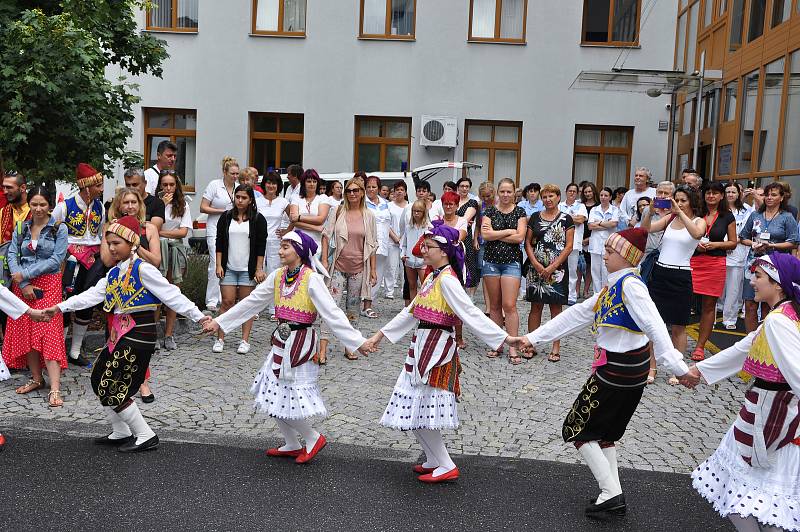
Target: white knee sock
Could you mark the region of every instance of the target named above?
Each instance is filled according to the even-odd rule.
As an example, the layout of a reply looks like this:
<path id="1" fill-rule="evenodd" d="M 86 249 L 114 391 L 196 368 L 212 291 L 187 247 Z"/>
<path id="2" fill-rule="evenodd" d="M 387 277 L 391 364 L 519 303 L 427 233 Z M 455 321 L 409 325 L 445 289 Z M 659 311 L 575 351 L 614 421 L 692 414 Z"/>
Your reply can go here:
<path id="1" fill-rule="evenodd" d="M 438 465 L 435 457 L 431 451 L 430 448 L 424 438 L 419 434 L 418 430 L 411 430 L 422 448 L 425 455 L 426 459 L 422 466 L 426 468 L 434 468 Z"/>
<path id="2" fill-rule="evenodd" d="M 586 462 L 597 481 L 600 488 L 601 492 L 596 501 L 597 505 L 621 493 L 614 481 L 609 465 L 608 461 L 604 455 L 597 441 L 592 441 L 584 444 L 578 450 Z"/>
<path id="3" fill-rule="evenodd" d="M 765 525 L 760 525 L 760 531 L 763 532 L 785 532 L 786 529 L 780 527 Z"/>
<path id="4" fill-rule="evenodd" d="M 128 407 L 118 413 L 119 417 L 129 426 L 132 432 L 136 437 L 136 444 L 139 445 L 156 435 L 151 429 L 143 417 L 136 403 L 132 402 Z"/>
<path id="5" fill-rule="evenodd" d="M 312 450 L 320 436 L 320 433 L 315 430 L 307 420 L 303 419 L 295 419 L 286 421 L 305 441 L 305 446 L 307 453 Z"/>
<path id="6" fill-rule="evenodd" d="M 616 485 L 617 490 L 622 494 L 621 482 L 620 484 L 619 476 L 617 458 L 617 453 L 616 446 L 609 446 L 611 447 L 601 448 L 602 452 L 606 459 L 609 465 L 610 472 L 614 481 Z"/>
<path id="7" fill-rule="evenodd" d="M 72 341 L 69 356 L 73 359 L 77 359 L 79 356 L 82 343 L 85 335 L 89 325 L 78 324 L 73 322 L 72 327 Z"/>
<path id="8" fill-rule="evenodd" d="M 438 466 L 432 474 L 435 477 L 446 473 L 456 468 L 456 466 L 450 457 L 448 452 L 444 444 L 441 432 L 437 430 L 425 429 L 418 429 L 419 435 L 426 443 L 434 456 Z"/>
<path id="9" fill-rule="evenodd" d="M 113 432 L 107 438 L 111 440 L 127 438 L 132 435 L 131 431 L 127 424 L 122 420 L 113 407 L 105 407 L 106 413 L 111 423 Z"/>
<path id="10" fill-rule="evenodd" d="M 298 433 L 293 429 L 291 425 L 284 420 L 277 418 L 275 418 L 278 427 L 285 441 L 285 445 L 279 447 L 279 451 L 291 451 L 300 449 L 302 447 L 298 437 Z"/>
<path id="11" fill-rule="evenodd" d="M 756 518 L 752 516 L 744 518 L 737 514 L 729 514 L 729 518 L 733 525 L 734 525 L 738 532 L 758 532 L 762 531 Z"/>

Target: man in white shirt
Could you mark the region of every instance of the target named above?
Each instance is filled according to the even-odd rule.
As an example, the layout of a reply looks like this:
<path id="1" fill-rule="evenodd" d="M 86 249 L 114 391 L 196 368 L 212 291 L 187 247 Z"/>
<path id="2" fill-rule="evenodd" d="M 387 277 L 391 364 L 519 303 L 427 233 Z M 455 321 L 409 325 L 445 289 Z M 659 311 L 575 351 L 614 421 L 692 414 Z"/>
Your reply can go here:
<path id="1" fill-rule="evenodd" d="M 145 171 L 144 175 L 146 182 L 146 190 L 148 194 L 155 196 L 160 174 L 162 170 L 173 170 L 175 165 L 177 153 L 177 146 L 169 140 L 162 140 L 157 147 L 157 159 L 156 163 Z"/>
<path id="2" fill-rule="evenodd" d="M 620 209 L 628 219 L 633 219 L 637 203 L 641 197 L 646 196 L 652 200 L 655 196 L 656 188 L 648 186 L 652 173 L 647 167 L 637 167 L 634 176 L 634 188 L 625 193 L 619 207 Z"/>
<path id="3" fill-rule="evenodd" d="M 303 167 L 300 165 L 294 164 L 287 167 L 287 177 L 289 184 L 284 191 L 283 195 L 289 202 L 291 204 L 294 197 L 299 198 L 300 184 L 300 178 L 304 171 Z"/>
<path id="4" fill-rule="evenodd" d="M 584 223 L 586 222 L 588 215 L 586 207 L 577 199 L 579 191 L 577 183 L 571 183 L 565 188 L 566 200 L 559 204 L 559 210 L 564 213 L 569 214 L 572 218 L 575 226 L 575 230 L 573 242 L 573 249 L 568 258 L 569 289 L 568 300 L 568 304 L 573 306 L 577 301 L 577 292 L 576 287 L 578 275 L 577 270 L 580 253 L 583 248 Z"/>

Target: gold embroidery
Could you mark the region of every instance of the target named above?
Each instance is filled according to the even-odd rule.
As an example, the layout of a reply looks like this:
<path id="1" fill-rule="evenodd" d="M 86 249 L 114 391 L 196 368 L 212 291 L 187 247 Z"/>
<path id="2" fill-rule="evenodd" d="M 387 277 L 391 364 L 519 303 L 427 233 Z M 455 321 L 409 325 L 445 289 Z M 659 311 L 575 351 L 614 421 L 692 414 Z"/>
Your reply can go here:
<path id="1" fill-rule="evenodd" d="M 571 441 L 579 435 L 589 421 L 593 410 L 599 406 L 599 401 L 592 397 L 598 392 L 599 386 L 593 374 L 584 385 L 578 397 L 571 408 L 564 422 L 562 429 L 562 436 L 565 441 Z"/>
<path id="2" fill-rule="evenodd" d="M 122 352 L 116 349 L 111 354 L 111 359 L 107 361 L 99 382 L 97 392 L 98 397 L 105 405 L 114 407 L 121 406 L 128 397 L 128 393 L 131 385 L 132 377 L 138 370 L 137 357 L 130 347 L 126 346 Z"/>

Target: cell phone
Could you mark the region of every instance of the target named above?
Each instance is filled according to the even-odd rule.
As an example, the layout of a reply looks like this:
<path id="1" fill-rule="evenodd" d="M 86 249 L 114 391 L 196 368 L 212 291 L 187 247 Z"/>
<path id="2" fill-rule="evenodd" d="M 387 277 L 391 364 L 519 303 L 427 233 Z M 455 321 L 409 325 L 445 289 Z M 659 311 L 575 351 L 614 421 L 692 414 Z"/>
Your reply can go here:
<path id="1" fill-rule="evenodd" d="M 33 291 L 36 299 L 42 299 L 44 296 L 44 290 L 40 288 L 34 286 Z"/>
<path id="2" fill-rule="evenodd" d="M 653 202 L 654 208 L 665 209 L 671 208 L 672 204 L 670 199 L 668 198 L 664 198 L 666 199 L 655 199 Z"/>
<path id="3" fill-rule="evenodd" d="M 753 189 L 756 188 L 756 183 L 754 179 L 750 179 L 752 180 L 748 180 L 747 184 L 747 188 Z"/>

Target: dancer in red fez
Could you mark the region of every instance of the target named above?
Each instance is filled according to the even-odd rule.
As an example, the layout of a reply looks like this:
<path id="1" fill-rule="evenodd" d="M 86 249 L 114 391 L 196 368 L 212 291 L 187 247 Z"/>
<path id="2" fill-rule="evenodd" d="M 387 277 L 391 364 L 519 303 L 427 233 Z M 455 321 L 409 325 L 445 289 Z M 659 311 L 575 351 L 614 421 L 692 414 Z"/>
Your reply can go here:
<path id="1" fill-rule="evenodd" d="M 638 227 L 612 234 L 606 241 L 604 259 L 608 273 L 608 286 L 582 303 L 570 307 L 544 325 L 525 336 L 513 339 L 510 343 L 520 348 L 529 349 L 539 343 L 547 343 L 567 336 L 591 325 L 596 337 L 592 372 L 567 415 L 562 428 L 563 441 L 573 443 L 589 466 L 602 492 L 586 508 L 586 514 L 625 513 L 626 503 L 619 479 L 617 464 L 616 442 L 621 439 L 640 401 L 649 371 L 649 344 L 651 340 L 656 359 L 682 380 L 683 384 L 690 384 L 687 367 L 680 352 L 673 347 L 667 330 L 636 268 L 642 258 L 648 233 Z"/>

